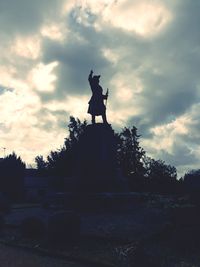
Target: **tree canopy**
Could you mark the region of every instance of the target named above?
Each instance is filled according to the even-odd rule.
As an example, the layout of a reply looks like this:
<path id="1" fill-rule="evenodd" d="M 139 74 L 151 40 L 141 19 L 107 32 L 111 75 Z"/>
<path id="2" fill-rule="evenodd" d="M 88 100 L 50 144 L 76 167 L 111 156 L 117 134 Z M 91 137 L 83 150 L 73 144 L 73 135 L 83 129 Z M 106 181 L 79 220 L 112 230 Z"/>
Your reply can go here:
<path id="1" fill-rule="evenodd" d="M 117 148 L 116 155 L 117 153 L 118 166 L 121 170 L 124 176 L 128 178 L 130 190 L 145 190 L 158 191 L 164 187 L 171 191 L 170 187 L 167 187 L 168 184 L 174 184 L 177 178 L 177 173 L 175 167 L 165 163 L 164 161 L 152 159 L 146 156 L 146 152 L 140 145 L 140 136 L 136 127 L 132 126 L 133 127 L 124 127 L 119 133 L 115 133 L 115 136 Z M 39 172 L 54 176 L 60 176 L 65 177 L 74 175 L 76 166 L 75 161 L 77 150 L 77 146 L 81 137 L 86 129 L 87 125 L 87 120 L 81 121 L 77 118 L 71 116 L 68 125 L 68 134 L 64 141 L 62 148 L 55 151 L 51 151 L 45 160 L 41 155 L 36 157 L 35 159 L 37 166 Z"/>
<path id="2" fill-rule="evenodd" d="M 0 184 L 1 192 L 3 192 L 10 196 L 13 199 L 19 199 L 23 197 L 24 183 L 24 178 L 25 164 L 13 151 L 13 153 L 5 157 L 0 163 Z"/>

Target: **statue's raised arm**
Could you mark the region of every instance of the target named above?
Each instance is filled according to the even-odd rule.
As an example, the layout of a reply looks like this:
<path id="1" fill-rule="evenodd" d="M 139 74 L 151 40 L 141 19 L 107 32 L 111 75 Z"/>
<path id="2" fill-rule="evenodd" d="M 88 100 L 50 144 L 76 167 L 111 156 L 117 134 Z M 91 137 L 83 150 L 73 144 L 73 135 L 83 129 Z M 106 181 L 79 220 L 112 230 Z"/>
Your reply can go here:
<path id="1" fill-rule="evenodd" d="M 89 75 L 88 78 L 89 83 L 91 83 L 93 76 L 93 70 L 91 70 Z"/>

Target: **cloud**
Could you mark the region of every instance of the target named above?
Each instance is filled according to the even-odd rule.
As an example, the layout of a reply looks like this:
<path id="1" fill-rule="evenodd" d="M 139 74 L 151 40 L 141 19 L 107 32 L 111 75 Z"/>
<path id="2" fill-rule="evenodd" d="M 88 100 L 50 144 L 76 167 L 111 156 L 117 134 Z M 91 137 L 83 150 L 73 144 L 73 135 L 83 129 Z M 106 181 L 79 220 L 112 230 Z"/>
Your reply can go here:
<path id="1" fill-rule="evenodd" d="M 199 112 L 200 80 L 199 75 L 200 39 L 198 26 L 200 18 L 199 10 L 200 4 L 196 1 L 148 0 L 101 0 L 97 1 L 89 0 L 66 1 L 58 0 L 31 1 L 27 0 L 5 1 L 0 0 L 0 22 L 2 26 L 0 30 L 1 43 L 0 68 L 0 106 L 1 110 L 0 135 L 2 142 L 2 147 L 8 147 L 7 152 L 15 150 L 29 163 L 33 162 L 34 157 L 39 153 L 45 155 L 52 149 L 60 148 L 67 134 L 67 121 L 70 115 L 77 117 L 91 119 L 87 113 L 88 101 L 91 95 L 87 78 L 91 69 L 101 76 L 101 84 L 104 90 L 109 89 L 109 97 L 107 105 L 108 117 L 113 126 L 118 129 L 126 125 L 134 124 L 142 135 L 141 141 L 148 155 L 163 159 L 179 168 L 180 173 L 189 168 L 198 167 L 199 147 Z"/>
<path id="2" fill-rule="evenodd" d="M 35 89 L 42 92 L 50 92 L 54 91 L 54 82 L 56 81 L 57 77 L 52 73 L 55 67 L 56 68 L 58 66 L 58 62 L 52 62 L 44 66 L 44 64 L 43 63 L 39 63 L 34 69 L 32 69 L 29 75 L 29 79 L 31 86 L 32 84 L 33 89 Z"/>
<path id="3" fill-rule="evenodd" d="M 32 1 L 30 0 L 15 0 L 17 1 L 7 0 L 8 1 L 0 0 L 0 24 L 4 26 L 1 28 L 0 33 L 5 36 L 12 34 L 31 34 L 38 30 L 41 24 L 45 21 L 49 19 L 55 18 L 59 13 L 60 4 L 64 1 L 50 0 L 45 0 L 41 1 L 37 0 Z"/>
<path id="4" fill-rule="evenodd" d="M 40 39 L 36 36 L 30 36 L 28 37 L 17 37 L 13 44 L 11 48 L 11 52 L 16 55 L 23 58 L 33 59 L 33 60 L 38 58 L 40 54 Z"/>
<path id="5" fill-rule="evenodd" d="M 113 26 L 121 28 L 125 30 L 132 31 L 139 35 L 143 37 L 149 37 L 158 33 L 165 27 L 165 25 L 169 23 L 172 18 L 170 11 L 165 7 L 161 1 L 123 1 L 119 2 L 113 3 L 113 7 L 106 10 L 107 12 L 103 13 L 103 19 L 107 22 L 113 23 Z"/>
<path id="6" fill-rule="evenodd" d="M 187 171 L 192 168 L 198 168 L 199 164 L 199 150 L 200 146 L 199 135 L 199 124 L 198 117 L 200 106 L 199 104 L 194 104 L 189 110 L 180 116 L 168 123 L 155 127 L 151 129 L 152 134 L 149 139 L 147 137 L 143 142 L 143 146 L 149 150 L 150 154 L 157 158 L 161 158 L 171 164 L 176 166 L 179 171 L 179 173 L 183 175 Z"/>

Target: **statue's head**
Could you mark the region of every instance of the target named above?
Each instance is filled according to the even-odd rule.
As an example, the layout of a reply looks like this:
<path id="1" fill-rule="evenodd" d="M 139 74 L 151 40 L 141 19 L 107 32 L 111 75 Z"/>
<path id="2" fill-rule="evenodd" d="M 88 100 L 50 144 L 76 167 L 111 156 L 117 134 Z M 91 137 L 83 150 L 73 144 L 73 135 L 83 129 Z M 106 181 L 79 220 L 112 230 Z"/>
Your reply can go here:
<path id="1" fill-rule="evenodd" d="M 94 82 L 99 83 L 100 75 L 96 75 L 94 76 L 93 77 L 93 81 L 96 81 Z"/>

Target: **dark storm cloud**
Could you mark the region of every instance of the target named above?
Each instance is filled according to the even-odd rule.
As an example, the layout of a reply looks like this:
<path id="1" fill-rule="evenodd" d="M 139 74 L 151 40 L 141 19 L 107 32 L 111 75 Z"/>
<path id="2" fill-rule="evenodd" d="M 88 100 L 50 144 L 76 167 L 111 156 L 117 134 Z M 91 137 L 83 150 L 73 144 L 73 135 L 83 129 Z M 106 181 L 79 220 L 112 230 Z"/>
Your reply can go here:
<path id="1" fill-rule="evenodd" d="M 89 72 L 93 66 L 100 71 L 104 68 L 109 68 L 109 62 L 104 58 L 102 56 L 100 52 L 97 47 L 93 47 L 91 44 L 67 43 L 63 50 L 61 49 L 57 57 L 54 58 L 54 60 L 58 60 L 60 63 L 57 74 L 58 79 L 58 83 L 56 85 L 58 91 L 58 95 L 62 95 L 63 90 L 66 94 L 66 91 L 71 94 L 84 94 L 88 90 L 87 79 Z"/>
<path id="2" fill-rule="evenodd" d="M 199 102 L 199 91 L 198 86 L 199 82 L 200 54 L 200 38 L 199 31 L 197 26 L 200 22 L 200 3 L 194 2 L 182 1 L 176 6 L 176 10 L 174 10 L 174 18 L 171 24 L 164 33 L 162 33 L 148 44 L 146 44 L 150 53 L 145 53 L 144 60 L 145 62 L 149 63 L 149 67 L 144 68 L 140 73 L 140 78 L 142 79 L 144 86 L 144 90 L 139 97 L 140 98 L 139 103 L 144 107 L 140 119 L 136 118 L 139 124 L 141 124 L 147 130 L 156 125 L 166 124 L 171 116 L 179 116 L 184 113 L 195 103 Z M 146 120 L 146 128 L 144 123 Z M 145 117 L 149 119 L 144 120 Z"/>
<path id="3" fill-rule="evenodd" d="M 130 118 L 127 123 L 130 126 L 135 125 L 137 127 L 138 131 L 138 132 L 141 136 L 143 138 L 149 138 L 153 137 L 153 133 L 151 132 L 150 131 L 149 124 L 151 124 L 150 120 L 149 119 L 149 115 L 145 114 L 144 116 L 135 116 Z"/>
<path id="4" fill-rule="evenodd" d="M 97 32 L 94 28 L 92 24 L 95 20 L 95 16 L 90 15 L 89 27 L 76 22 L 75 9 L 71 11 L 67 18 L 67 22 L 70 32 L 66 39 L 62 44 L 46 40 L 43 47 L 44 51 L 43 58 L 45 62 L 58 61 L 60 64 L 57 70 L 57 75 L 56 92 L 52 94 L 43 94 L 43 99 L 60 98 L 67 94 L 84 94 L 88 92 L 87 76 L 90 69 L 94 67 L 101 73 L 106 74 L 105 80 L 108 84 L 114 72 L 124 72 L 124 66 L 131 71 L 141 69 L 138 74 L 144 86 L 143 92 L 137 96 L 139 105 L 143 106 L 143 111 L 140 117 L 129 119 L 137 122 L 145 130 L 144 134 L 148 134 L 148 129 L 154 126 L 168 122 L 169 118 L 173 116 L 179 116 L 188 110 L 194 102 L 199 102 L 197 84 L 199 81 L 198 68 L 200 67 L 199 56 L 195 48 L 199 42 L 198 26 L 196 27 L 200 21 L 198 3 L 178 2 L 173 7 L 173 20 L 160 35 L 150 39 L 140 38 L 138 36 L 113 27 L 109 24 L 103 31 Z M 110 48 L 121 56 L 117 66 L 113 66 L 102 54 L 102 48 Z M 127 103 L 127 107 L 132 103 Z"/>
<path id="5" fill-rule="evenodd" d="M 144 107 L 143 112 L 144 112 L 143 116 L 148 116 L 148 126 L 152 127 L 156 125 L 167 123 L 170 117 L 179 116 L 185 112 L 196 102 L 199 101 L 198 96 L 198 92 L 196 87 L 193 82 L 183 80 L 185 79 L 176 80 L 177 78 L 172 74 L 166 78 L 165 76 L 161 77 L 155 75 L 151 75 L 150 79 L 148 79 L 149 74 L 146 74 L 144 78 L 145 79 L 145 83 L 147 87 L 142 95 L 141 103 Z"/>
<path id="6" fill-rule="evenodd" d="M 44 62 L 48 63 L 54 61 L 59 61 L 59 66 L 57 67 L 56 74 L 57 76 L 56 89 L 55 93 L 51 94 L 46 94 L 42 96 L 44 100 L 49 98 L 55 98 L 59 99 L 69 94 L 75 95 L 88 94 L 88 83 L 87 78 L 91 69 L 94 69 L 94 72 L 98 74 L 102 74 L 104 80 L 106 80 L 106 76 L 112 74 L 112 66 L 110 62 L 104 57 L 101 50 L 104 45 L 103 42 L 98 39 L 98 35 L 94 32 L 93 28 L 90 29 L 91 35 L 95 35 L 99 42 L 99 44 L 96 40 L 94 44 L 91 39 L 85 39 L 88 34 L 89 29 L 87 29 L 87 34 L 84 36 L 84 25 L 78 37 L 76 35 L 72 28 L 69 36 L 67 37 L 65 42 L 60 44 L 49 40 L 44 41 L 44 51 L 43 58 Z"/>
<path id="7" fill-rule="evenodd" d="M 0 85 L 0 95 L 4 94 L 4 93 L 9 91 L 10 92 L 14 91 L 10 88 L 5 87 Z"/>
<path id="8" fill-rule="evenodd" d="M 160 150 L 158 156 L 170 164 L 175 166 L 178 167 L 184 165 L 188 166 L 193 164 L 197 164 L 199 163 L 199 159 L 198 158 L 195 154 L 193 150 L 188 146 L 180 141 L 181 140 L 176 140 L 176 142 L 174 144 L 172 153 L 170 153 L 164 150 Z"/>
<path id="9" fill-rule="evenodd" d="M 59 129 L 67 129 L 68 121 L 70 114 L 64 110 L 60 109 L 54 111 L 47 108 L 41 108 L 40 110 L 35 113 L 36 117 L 40 118 L 39 122 L 37 122 L 37 127 L 46 131 L 49 131 L 57 129 L 59 132 Z"/>
<path id="10" fill-rule="evenodd" d="M 66 20 L 69 33 L 65 41 L 61 43 L 45 40 L 43 44 L 43 60 L 47 63 L 54 61 L 58 61 L 56 91 L 51 94 L 43 94 L 43 99 L 47 101 L 53 98 L 61 98 L 68 94 L 88 94 L 87 74 L 93 66 L 102 76 L 102 80 L 108 85 L 116 73 L 120 73 L 125 76 L 128 72 L 136 74 L 143 84 L 143 91 L 135 96 L 134 105 L 131 101 L 126 103 L 127 110 L 133 105 L 139 106 L 142 110 L 140 114 L 132 117 L 127 118 L 130 124 L 136 125 L 143 138 L 147 138 L 151 141 L 154 135 L 150 128 L 168 123 L 173 119 L 187 113 L 194 104 L 199 102 L 199 91 L 198 86 L 199 82 L 200 54 L 200 37 L 197 25 L 200 25 L 200 2 L 177 1 L 175 4 L 168 1 L 168 7 L 171 8 L 173 19 L 161 33 L 151 38 L 146 38 L 140 37 L 133 33 L 108 25 L 101 31 L 96 31 L 92 24 L 96 21 L 96 17 L 90 14 L 87 26 L 77 22 L 74 9 L 68 16 Z M 177 165 L 191 164 L 192 161 L 196 162 L 194 155 L 189 149 L 190 143 L 187 136 L 182 136 L 179 141 L 179 145 L 174 145 L 173 150 L 173 154 L 161 151 L 160 156 L 171 163 L 176 162 Z M 119 57 L 117 65 L 112 64 L 109 60 L 105 58 L 102 52 L 102 48 L 108 48 L 115 52 Z M 112 108 L 117 111 L 120 106 L 123 106 L 119 99 L 112 98 Z M 193 127 L 193 131 L 196 133 L 197 129 Z M 189 142 L 187 147 L 183 144 Z M 114 93 L 116 88 L 112 88 Z"/>
<path id="11" fill-rule="evenodd" d="M 83 24 L 78 23 L 75 17 L 71 16 L 72 11 L 68 16 L 66 26 L 69 30 L 69 31 L 64 42 L 60 42 L 49 40 L 50 39 L 43 40 L 43 55 L 42 60 L 47 64 L 53 61 L 58 61 L 59 65 L 56 70 L 57 81 L 56 84 L 56 89 L 54 93 L 42 93 L 41 95 L 43 100 L 46 101 L 55 98 L 59 99 L 69 94 L 77 95 L 88 94 L 89 91 L 87 77 L 92 68 L 96 74 L 102 74 L 101 82 L 105 88 L 109 86 L 113 75 L 120 72 L 124 62 L 131 67 L 138 68 L 141 64 L 141 57 L 144 56 L 144 51 L 147 51 L 148 47 L 146 46 L 144 41 L 139 38 L 135 35 L 132 36 L 126 32 L 108 25 L 101 31 L 96 30 L 92 24 L 86 26 Z M 117 66 L 107 59 L 103 53 L 103 49 L 110 49 L 122 57 L 122 61 Z"/>
<path id="12" fill-rule="evenodd" d="M 186 126 L 188 130 L 188 132 L 183 135 L 180 136 L 180 141 L 182 144 L 186 144 L 191 147 L 191 149 L 198 152 L 198 148 L 200 145 L 200 140 L 199 136 L 200 130 L 200 122 L 199 118 L 200 110 L 200 103 L 196 104 L 194 104 L 190 110 L 184 115 L 187 116 L 187 120 Z"/>
<path id="13" fill-rule="evenodd" d="M 37 30 L 43 21 L 44 23 L 45 18 L 52 18 L 56 16 L 58 9 L 63 1 L 53 0 L 15 0 L 17 1 L 9 0 L 0 0 L 0 22 L 1 28 L 0 33 L 3 33 L 5 35 L 15 33 L 26 34 L 30 34 Z"/>

